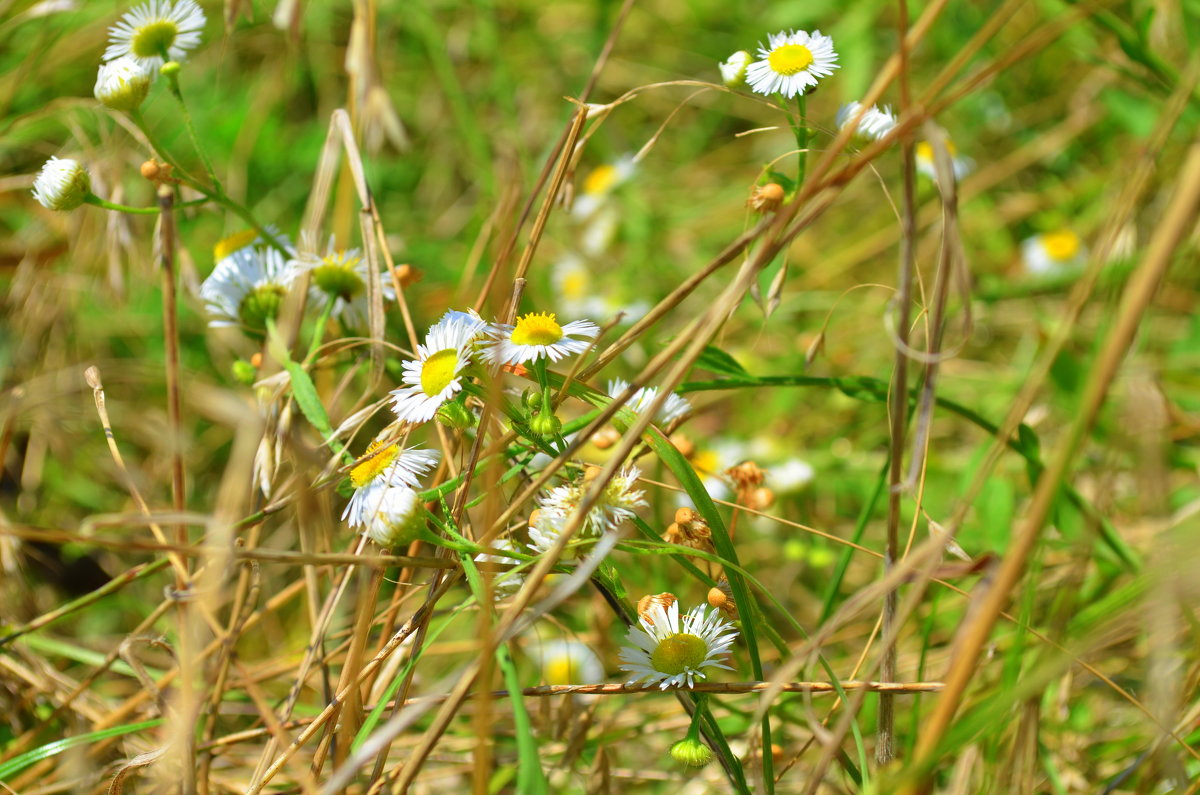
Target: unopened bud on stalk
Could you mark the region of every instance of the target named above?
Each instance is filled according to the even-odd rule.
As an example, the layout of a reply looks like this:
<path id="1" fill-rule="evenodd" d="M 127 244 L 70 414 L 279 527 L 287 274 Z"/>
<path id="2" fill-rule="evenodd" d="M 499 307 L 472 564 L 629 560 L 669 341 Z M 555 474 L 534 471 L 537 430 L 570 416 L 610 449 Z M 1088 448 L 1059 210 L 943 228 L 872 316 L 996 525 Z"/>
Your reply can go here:
<path id="1" fill-rule="evenodd" d="M 785 189 L 777 183 L 772 182 L 755 188 L 746 203 L 748 207 L 762 213 L 773 212 L 779 208 L 785 197 Z"/>
<path id="2" fill-rule="evenodd" d="M 117 110 L 129 112 L 138 109 L 147 96 L 154 76 L 131 57 L 122 57 L 100 65 L 93 95 L 105 106 Z"/>
<path id="3" fill-rule="evenodd" d="M 700 740 L 688 737 L 672 745 L 670 749 L 670 754 L 675 761 L 689 767 L 702 767 L 711 762 L 714 756 L 710 748 Z"/>
<path id="4" fill-rule="evenodd" d="M 85 202 L 90 193 L 90 178 L 87 171 L 76 160 L 51 157 L 43 167 L 35 179 L 32 193 L 35 199 L 43 206 L 50 210 L 67 211 L 75 209 Z"/>

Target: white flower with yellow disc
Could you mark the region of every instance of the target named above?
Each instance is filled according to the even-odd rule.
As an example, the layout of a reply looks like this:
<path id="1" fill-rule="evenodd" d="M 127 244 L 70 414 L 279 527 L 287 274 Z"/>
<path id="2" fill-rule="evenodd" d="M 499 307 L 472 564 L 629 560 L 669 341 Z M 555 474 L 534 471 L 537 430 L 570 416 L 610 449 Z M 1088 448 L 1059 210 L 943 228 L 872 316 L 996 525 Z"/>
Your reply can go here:
<path id="1" fill-rule="evenodd" d="M 1021 256 L 1024 267 L 1027 272 L 1035 276 L 1048 275 L 1082 266 L 1087 257 L 1087 251 L 1078 235 L 1070 230 L 1065 229 L 1052 232 L 1039 234 L 1026 239 L 1021 245 Z"/>
<path id="2" fill-rule="evenodd" d="M 467 313 L 450 311 L 430 329 L 423 345 L 418 345 L 418 359 L 404 362 L 402 381 L 405 385 L 391 392 L 392 406 L 399 420 L 416 424 L 432 419 L 442 405 L 453 399 L 462 388 L 463 371 L 474 361 L 477 343 L 486 331 L 487 325 L 482 319 Z"/>
<path id="3" fill-rule="evenodd" d="M 838 66 L 832 39 L 816 30 L 810 34 L 806 31 L 782 32 L 768 36 L 768 46 L 760 46 L 758 52 L 760 59 L 747 67 L 745 78 L 747 84 L 753 92 L 766 95 L 779 94 L 788 99 L 803 94 L 823 77 L 830 75 Z"/>
<path id="4" fill-rule="evenodd" d="M 190 50 L 199 45 L 206 20 L 202 10 L 195 0 L 151 0 L 126 13 L 109 31 L 109 43 L 103 59 L 109 61 L 123 57 L 130 57 L 143 67 L 156 73 L 166 60 L 182 61 Z"/>
<path id="5" fill-rule="evenodd" d="M 560 326 L 554 313 L 530 313 L 518 319 L 516 325 L 494 324 L 491 328 L 492 344 L 488 351 L 489 359 L 494 363 L 504 365 L 522 364 L 540 358 L 547 358 L 552 362 L 587 350 L 590 342 L 599 332 L 599 327 L 590 321 L 580 319 Z"/>
<path id="6" fill-rule="evenodd" d="M 342 516 L 351 527 L 366 526 L 375 520 L 381 508 L 385 507 L 384 498 L 388 488 L 404 487 L 415 489 L 419 484 L 419 479 L 439 463 L 440 455 L 437 451 L 411 448 L 405 449 L 396 444 L 385 444 L 378 440 L 373 440 L 360 460 L 350 471 L 350 480 L 355 490 Z"/>
<path id="7" fill-rule="evenodd" d="M 662 604 L 654 604 L 642 614 L 640 621 L 641 629 L 631 626 L 626 637 L 626 645 L 620 649 L 621 668 L 634 675 L 629 683 L 645 680 L 648 684 L 659 683 L 660 690 L 685 685 L 690 687 L 698 680 L 707 679 L 706 668 L 733 669 L 721 661 L 737 636 L 737 630 L 715 610 L 710 611 L 707 605 L 696 606 L 680 619 L 678 602 L 673 601 L 666 609 Z"/>

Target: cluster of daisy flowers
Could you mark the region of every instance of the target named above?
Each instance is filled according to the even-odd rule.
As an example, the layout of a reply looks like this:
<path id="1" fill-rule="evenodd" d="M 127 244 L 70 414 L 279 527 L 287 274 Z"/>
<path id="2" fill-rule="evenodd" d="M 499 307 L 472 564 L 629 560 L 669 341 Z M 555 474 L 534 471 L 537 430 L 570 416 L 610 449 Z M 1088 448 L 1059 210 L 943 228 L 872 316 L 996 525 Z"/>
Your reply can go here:
<path id="1" fill-rule="evenodd" d="M 357 248 L 338 249 L 331 239 L 322 253 L 307 241 L 298 251 L 287 236 L 268 226 L 266 234 L 253 230 L 242 231 L 221 241 L 214 248 L 215 268 L 201 286 L 200 294 L 209 315 L 211 327 L 238 327 L 250 333 L 261 334 L 276 317 L 293 286 L 303 275 L 308 274 L 311 300 L 349 328 L 360 328 L 365 324 L 368 312 L 369 264 Z M 385 301 L 395 300 L 394 288 L 384 280 L 380 290 Z"/>

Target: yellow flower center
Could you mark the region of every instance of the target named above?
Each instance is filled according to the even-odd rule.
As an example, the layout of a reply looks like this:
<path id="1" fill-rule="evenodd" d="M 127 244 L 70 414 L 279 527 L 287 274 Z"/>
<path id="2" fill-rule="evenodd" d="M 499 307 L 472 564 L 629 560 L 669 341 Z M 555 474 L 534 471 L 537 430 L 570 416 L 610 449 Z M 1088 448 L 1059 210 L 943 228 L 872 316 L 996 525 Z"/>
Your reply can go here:
<path id="1" fill-rule="evenodd" d="M 361 488 L 375 479 L 388 467 L 395 461 L 400 451 L 398 446 L 394 444 L 384 446 L 377 440 L 371 442 L 366 451 L 364 460 L 353 468 L 350 473 L 350 479 L 355 488 Z"/>
<path id="2" fill-rule="evenodd" d="M 700 638 L 690 633 L 679 633 L 661 640 L 651 656 L 651 662 L 655 670 L 670 675 L 676 675 L 690 669 L 697 669 L 707 655 L 707 644 Z"/>
<path id="3" fill-rule="evenodd" d="M 366 284 L 355 269 L 361 258 L 347 256 L 346 252 L 339 251 L 324 258 L 322 264 L 312 269 L 312 278 L 315 285 L 328 295 L 350 301 L 366 289 Z"/>
<path id="4" fill-rule="evenodd" d="M 572 271 L 562 280 L 562 290 L 564 298 L 573 299 L 579 299 L 583 297 L 587 290 L 589 281 L 587 272 L 581 268 Z"/>
<path id="5" fill-rule="evenodd" d="M 916 159 L 932 163 L 934 160 L 934 154 L 932 145 L 927 141 L 921 141 L 916 146 L 915 153 Z M 957 156 L 957 148 L 953 141 L 947 139 L 945 143 L 948 154 L 953 158 Z"/>
<path id="6" fill-rule="evenodd" d="M 548 684 L 556 685 L 582 684 L 582 674 L 579 667 L 570 655 L 563 655 L 547 661 L 544 667 L 544 678 Z"/>
<path id="7" fill-rule="evenodd" d="M 253 243 L 258 235 L 257 231 L 252 229 L 247 229 L 229 236 L 219 241 L 214 247 L 214 260 L 219 261 L 225 258 L 234 252 L 239 250 Z"/>
<path id="8" fill-rule="evenodd" d="M 1073 258 L 1080 252 L 1080 240 L 1074 232 L 1066 230 L 1044 234 L 1041 237 L 1042 246 L 1049 257 L 1057 261 L 1065 261 Z"/>
<path id="9" fill-rule="evenodd" d="M 719 457 L 714 451 L 708 450 L 700 450 L 692 456 L 691 461 L 693 468 L 702 475 L 708 476 L 716 473 L 720 464 Z"/>
<path id="10" fill-rule="evenodd" d="M 801 72 L 810 66 L 814 60 L 812 53 L 806 46 L 799 44 L 784 44 L 772 50 L 768 57 L 768 63 L 771 69 L 778 74 L 789 76 Z"/>
<path id="11" fill-rule="evenodd" d="M 613 188 L 617 180 L 618 174 L 616 167 L 610 164 L 604 164 L 593 169 L 584 180 L 583 192 L 588 195 L 599 195 L 607 192 Z"/>
<path id="12" fill-rule="evenodd" d="M 530 313 L 519 319 L 511 335 L 511 341 L 518 345 L 549 345 L 557 342 L 562 339 L 563 335 L 562 327 L 556 322 L 556 315 L 552 313 Z"/>
<path id="13" fill-rule="evenodd" d="M 458 359 L 458 351 L 453 348 L 436 352 L 427 357 L 421 367 L 420 384 L 423 392 L 429 397 L 433 397 L 439 394 L 450 385 L 454 378 Z"/>
<path id="14" fill-rule="evenodd" d="M 140 27 L 133 36 L 131 44 L 131 50 L 134 55 L 144 58 L 159 56 L 166 57 L 167 51 L 174 41 L 178 33 L 178 28 L 172 20 L 160 19 Z"/>

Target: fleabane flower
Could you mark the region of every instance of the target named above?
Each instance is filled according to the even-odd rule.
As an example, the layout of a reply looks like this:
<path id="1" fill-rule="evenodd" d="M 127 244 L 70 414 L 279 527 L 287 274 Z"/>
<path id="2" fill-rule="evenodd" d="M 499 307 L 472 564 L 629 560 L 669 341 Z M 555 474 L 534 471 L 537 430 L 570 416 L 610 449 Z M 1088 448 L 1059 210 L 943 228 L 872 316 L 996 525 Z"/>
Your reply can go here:
<path id="1" fill-rule="evenodd" d="M 62 211 L 73 210 L 82 205 L 90 192 L 90 178 L 85 168 L 75 160 L 51 157 L 44 165 L 35 179 L 32 194 L 39 203 L 48 209 Z"/>
<path id="2" fill-rule="evenodd" d="M 323 254 L 301 246 L 301 251 L 291 263 L 295 278 L 304 273 L 310 274 L 311 293 L 321 300 L 335 302 L 330 314 L 339 318 L 344 325 L 354 328 L 360 328 L 366 324 L 369 313 L 368 294 L 369 265 L 359 249 L 336 249 L 332 237 Z M 381 283 L 384 301 L 395 301 L 395 292 L 389 278 L 384 278 Z"/>
<path id="3" fill-rule="evenodd" d="M 363 534 L 385 549 L 403 549 L 419 538 L 425 523 L 421 500 L 415 490 L 407 486 L 394 486 L 381 483 L 368 487 L 363 493 L 360 508 L 360 517 L 365 528 Z"/>
<path id="4" fill-rule="evenodd" d="M 614 190 L 633 176 L 636 171 L 637 162 L 633 156 L 623 155 L 615 160 L 595 167 L 583 179 L 579 193 L 575 198 L 571 209 L 572 215 L 578 219 L 588 219 L 607 203 Z"/>
<path id="5" fill-rule="evenodd" d="M 280 251 L 265 245 L 252 244 L 238 248 L 219 261 L 213 271 L 201 286 L 200 294 L 210 315 L 210 327 L 240 326 L 250 331 L 260 333 L 264 331 L 268 321 L 276 318 L 293 281 L 292 270 Z"/>
<path id="6" fill-rule="evenodd" d="M 692 410 L 691 404 L 684 398 L 672 392 L 654 416 L 653 421 L 661 427 L 666 427 Z M 645 412 L 657 397 L 658 389 L 654 387 L 644 387 L 637 390 L 624 405 L 639 415 Z M 607 391 L 608 395 L 615 399 L 622 395 L 629 385 L 625 380 L 615 379 L 608 382 Z"/>
<path id="7" fill-rule="evenodd" d="M 746 71 L 746 82 L 752 91 L 766 95 L 779 94 L 789 99 L 805 93 L 807 89 L 817 84 L 820 78 L 830 75 L 838 66 L 832 39 L 816 30 L 811 33 L 804 31 L 782 32 L 768 36 L 768 46 L 760 46 L 758 52 L 760 60 L 750 64 Z"/>
<path id="8" fill-rule="evenodd" d="M 109 31 L 109 45 L 104 54 L 104 60 L 111 61 L 127 55 L 145 68 L 155 73 L 166 60 L 183 61 L 188 52 L 198 46 L 206 20 L 202 10 L 195 0 L 151 0 L 127 12 Z"/>
<path id="9" fill-rule="evenodd" d="M 601 683 L 605 677 L 604 665 L 594 651 L 581 642 L 561 639 L 536 642 L 525 651 L 539 663 L 542 679 L 548 685 L 574 685 Z"/>
<path id="10" fill-rule="evenodd" d="M 590 341 L 599 333 L 599 327 L 590 321 L 582 320 L 573 321 L 564 325 L 558 324 L 555 313 L 530 313 L 518 319 L 516 325 L 494 324 L 491 329 L 492 343 L 488 350 L 488 357 L 495 364 L 520 364 L 545 357 L 553 363 L 570 355 L 586 352 Z"/>
<path id="11" fill-rule="evenodd" d="M 414 490 L 419 484 L 419 479 L 439 463 L 440 455 L 437 451 L 411 448 L 403 449 L 397 444 L 387 444 L 375 439 L 369 445 L 361 460 L 350 470 L 350 480 L 355 490 L 341 518 L 352 527 L 367 525 L 373 518 L 382 495 L 381 488 L 407 487 Z"/>
<path id="12" fill-rule="evenodd" d="M 882 110 L 875 104 L 866 110 L 853 131 L 853 137 L 862 141 L 881 140 L 896 126 L 896 118 L 887 105 Z M 839 129 L 844 129 L 851 123 L 858 114 L 862 106 L 859 102 L 853 101 L 841 106 L 835 119 Z"/>
<path id="13" fill-rule="evenodd" d="M 718 64 L 724 85 L 731 88 L 735 88 L 745 85 L 746 81 L 747 70 L 754 58 L 748 52 L 743 50 L 734 53 L 725 61 Z"/>
<path id="14" fill-rule="evenodd" d="M 1086 258 L 1087 251 L 1078 235 L 1071 230 L 1063 229 L 1057 231 L 1035 235 L 1023 241 L 1021 245 L 1021 256 L 1025 270 L 1032 275 L 1046 275 L 1081 266 Z"/>
<path id="15" fill-rule="evenodd" d="M 916 168 L 918 172 L 936 181 L 935 154 L 931 143 L 927 141 L 920 141 L 915 148 L 915 154 Z M 974 167 L 974 160 L 959 154 L 957 148 L 953 141 L 947 138 L 945 144 L 952 161 L 954 176 L 956 180 L 961 180 L 971 173 Z"/>
<path id="16" fill-rule="evenodd" d="M 147 97 L 154 75 L 133 58 L 124 56 L 100 65 L 94 89 L 94 97 L 108 108 L 129 112 L 137 109 Z"/>
<path id="17" fill-rule="evenodd" d="M 621 524 L 634 516 L 637 508 L 642 507 L 646 504 L 644 492 L 636 487 L 641 472 L 636 466 L 630 466 L 613 476 L 605 486 L 598 499 L 590 509 L 579 532 L 580 536 L 594 536 L 614 530 Z M 590 467 L 582 481 L 554 487 L 539 498 L 539 522 L 543 527 L 531 528 L 531 539 L 536 528 L 542 535 L 556 538 L 561 532 L 567 521 L 581 504 L 586 494 L 590 480 L 599 469 Z"/>
<path id="18" fill-rule="evenodd" d="M 630 684 L 643 680 L 649 684 L 658 683 L 661 690 L 686 685 L 690 687 L 698 680 L 707 679 L 706 668 L 733 669 L 721 661 L 738 635 L 732 624 L 722 618 L 720 612 L 703 605 L 696 606 L 681 618 L 677 601 L 672 601 L 670 606 L 654 603 L 640 617 L 640 627 L 630 627 L 626 637 L 626 645 L 620 649 L 621 668 L 633 675 Z"/>
<path id="19" fill-rule="evenodd" d="M 402 380 L 405 385 L 391 392 L 393 410 L 401 421 L 412 423 L 423 423 L 434 417 L 441 406 L 453 399 L 462 388 L 463 371 L 475 358 L 477 345 L 487 331 L 487 324 L 476 316 L 462 312 L 450 311 L 430 329 L 423 344 L 418 345 L 417 359 L 404 362 Z"/>

